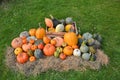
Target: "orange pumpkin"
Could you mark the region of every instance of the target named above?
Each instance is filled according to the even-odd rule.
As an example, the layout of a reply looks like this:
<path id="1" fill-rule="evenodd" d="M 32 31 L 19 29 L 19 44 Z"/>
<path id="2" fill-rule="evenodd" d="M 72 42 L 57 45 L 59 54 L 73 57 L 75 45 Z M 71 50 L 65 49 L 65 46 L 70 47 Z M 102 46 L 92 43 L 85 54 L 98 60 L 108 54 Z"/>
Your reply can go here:
<path id="1" fill-rule="evenodd" d="M 35 34 L 37 39 L 41 39 L 45 36 L 46 32 L 44 28 L 39 28 L 37 29 Z"/>
<path id="2" fill-rule="evenodd" d="M 73 48 L 70 46 L 66 46 L 63 50 L 64 54 L 68 56 L 72 55 L 73 53 Z"/>
<path id="3" fill-rule="evenodd" d="M 11 45 L 13 48 L 22 47 L 23 41 L 22 43 L 22 38 L 18 37 L 16 38 L 14 38 L 11 43 Z"/>
<path id="4" fill-rule="evenodd" d="M 29 42 L 29 43 L 34 44 L 35 40 L 34 39 L 30 39 Z"/>
<path id="5" fill-rule="evenodd" d="M 53 45 L 57 45 L 55 44 L 57 43 L 55 39 L 53 39 L 49 42 Z"/>
<path id="6" fill-rule="evenodd" d="M 35 49 L 36 51 L 37 47 L 36 45 L 32 45 L 30 49 L 34 51 Z"/>
<path id="7" fill-rule="evenodd" d="M 34 36 L 35 36 L 36 30 L 37 29 L 33 28 L 29 30 L 29 35 Z"/>
<path id="8" fill-rule="evenodd" d="M 46 45 L 47 44 L 49 43 L 51 39 L 49 37 L 45 36 L 43 37 L 43 41 Z"/>
<path id="9" fill-rule="evenodd" d="M 27 62 L 29 57 L 27 53 L 23 52 L 17 55 L 17 62 L 22 64 L 26 62 Z"/>
<path id="10" fill-rule="evenodd" d="M 61 60 L 62 58 L 62 60 L 66 59 L 67 56 L 63 53 L 62 52 L 59 56 Z"/>
<path id="11" fill-rule="evenodd" d="M 78 49 L 78 45 L 73 45 L 72 48 L 74 49 Z"/>
<path id="12" fill-rule="evenodd" d="M 59 37 L 55 37 L 54 39 L 56 40 L 56 45 L 54 45 L 58 47 L 62 46 L 63 42 L 64 42 L 63 38 Z"/>
<path id="13" fill-rule="evenodd" d="M 30 62 L 32 62 L 36 60 L 35 56 L 30 56 L 29 59 Z"/>
<path id="14" fill-rule="evenodd" d="M 22 43 L 25 44 L 27 43 L 27 38 L 25 37 L 22 38 Z"/>
<path id="15" fill-rule="evenodd" d="M 77 45 L 78 41 L 78 39 L 77 35 L 73 32 L 67 32 L 69 33 L 65 33 L 64 37 L 64 41 L 70 46 Z"/>
<path id="16" fill-rule="evenodd" d="M 55 50 L 55 46 L 54 46 L 51 44 L 46 44 L 43 50 L 44 54 L 47 56 L 52 56 L 54 54 Z"/>
<path id="17" fill-rule="evenodd" d="M 51 19 L 47 18 L 45 18 L 45 23 L 47 27 L 53 28 L 53 23 Z"/>
<path id="18" fill-rule="evenodd" d="M 22 47 L 22 49 L 26 52 L 31 48 L 32 44 L 23 44 Z"/>

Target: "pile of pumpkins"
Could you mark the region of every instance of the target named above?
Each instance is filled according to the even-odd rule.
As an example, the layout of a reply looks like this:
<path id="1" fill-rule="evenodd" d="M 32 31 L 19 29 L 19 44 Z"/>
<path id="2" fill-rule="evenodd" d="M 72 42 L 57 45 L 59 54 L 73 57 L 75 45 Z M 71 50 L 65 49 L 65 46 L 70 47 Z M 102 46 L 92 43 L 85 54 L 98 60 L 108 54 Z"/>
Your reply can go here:
<path id="1" fill-rule="evenodd" d="M 59 58 L 63 60 L 67 58 L 69 56 L 74 56 L 81 57 L 85 60 L 90 60 L 95 61 L 96 59 L 96 54 L 95 56 L 96 50 L 96 49 L 100 48 L 102 40 L 101 36 L 98 34 L 94 34 L 92 35 L 91 33 L 87 32 L 82 35 L 81 34 L 77 34 L 70 29 L 72 28 L 66 28 L 66 30 L 65 30 L 65 26 L 63 26 L 64 28 L 64 30 L 62 30 L 61 26 L 57 28 L 58 25 L 61 25 L 61 23 L 57 23 L 54 18 L 53 20 L 52 20 L 48 18 L 45 18 L 45 23 L 48 28 L 51 28 L 51 29 L 48 30 L 53 30 L 52 28 L 54 28 L 55 29 L 55 26 L 57 30 L 55 30 L 57 32 L 66 31 L 66 32 L 63 37 L 58 36 L 52 37 L 47 36 L 46 34 L 46 30 L 44 28 L 40 27 L 36 29 L 37 28 L 32 28 L 28 30 L 30 31 L 24 31 L 20 33 L 18 37 L 14 38 L 11 43 L 11 45 L 14 49 L 14 53 L 16 56 L 16 60 L 17 62 L 22 64 L 28 61 L 32 62 L 38 59 L 40 59 L 47 56 L 53 56 L 57 58 Z M 71 25 L 72 21 L 72 18 L 66 18 L 66 25 Z M 53 22 L 54 20 L 56 23 L 56 24 Z"/>

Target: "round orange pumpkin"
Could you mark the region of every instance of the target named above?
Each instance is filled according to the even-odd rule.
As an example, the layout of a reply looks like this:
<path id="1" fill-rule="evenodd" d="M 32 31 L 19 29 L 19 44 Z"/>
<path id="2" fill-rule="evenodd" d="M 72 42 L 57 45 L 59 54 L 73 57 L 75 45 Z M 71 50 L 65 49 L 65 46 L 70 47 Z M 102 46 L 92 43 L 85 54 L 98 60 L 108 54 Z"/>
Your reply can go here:
<path id="1" fill-rule="evenodd" d="M 49 42 L 53 45 L 57 45 L 55 44 L 57 43 L 55 39 L 53 39 Z"/>
<path id="2" fill-rule="evenodd" d="M 18 37 L 16 38 L 14 38 L 11 43 L 11 45 L 13 48 L 22 47 L 23 41 L 22 43 L 22 38 Z"/>
<path id="3" fill-rule="evenodd" d="M 41 39 L 45 36 L 46 32 L 44 28 L 39 28 L 36 30 L 36 34 L 35 34 L 37 39 Z"/>
<path id="4" fill-rule="evenodd" d="M 46 44 L 43 50 L 44 54 L 47 56 L 52 56 L 54 54 L 55 50 L 55 46 L 54 46 L 51 44 Z"/>
<path id="5" fill-rule="evenodd" d="M 78 39 L 77 35 L 73 32 L 67 32 L 69 33 L 65 33 L 64 37 L 64 41 L 70 46 L 72 46 L 77 45 L 78 41 Z"/>
<path id="6" fill-rule="evenodd" d="M 36 30 L 37 29 L 33 28 L 29 30 L 29 35 L 34 36 L 35 36 Z"/>
<path id="7" fill-rule="evenodd" d="M 68 56 L 69 56 L 73 54 L 73 48 L 71 46 L 67 46 L 63 49 L 63 53 Z"/>
<path id="8" fill-rule="evenodd" d="M 49 37 L 45 36 L 43 37 L 43 41 L 46 45 L 47 44 L 49 43 L 51 39 Z"/>
<path id="9" fill-rule="evenodd" d="M 30 62 L 32 62 L 36 60 L 35 56 L 30 56 L 29 59 Z"/>
<path id="10" fill-rule="evenodd" d="M 32 49 L 33 51 L 37 49 L 37 46 L 36 45 L 32 45 L 31 47 L 31 51 Z"/>
<path id="11" fill-rule="evenodd" d="M 17 62 L 21 63 L 22 64 L 26 62 L 27 62 L 29 57 L 27 53 L 23 52 L 17 55 Z"/>
<path id="12" fill-rule="evenodd" d="M 26 53 L 29 49 L 31 49 L 32 44 L 24 44 L 23 43 L 22 48 Z"/>

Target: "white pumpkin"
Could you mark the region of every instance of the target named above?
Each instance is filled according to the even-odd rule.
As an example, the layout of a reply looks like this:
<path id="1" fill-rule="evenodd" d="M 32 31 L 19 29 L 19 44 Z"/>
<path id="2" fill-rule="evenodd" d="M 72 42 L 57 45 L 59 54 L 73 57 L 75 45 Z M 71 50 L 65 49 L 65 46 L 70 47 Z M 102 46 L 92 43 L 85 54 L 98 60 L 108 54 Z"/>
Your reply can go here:
<path id="1" fill-rule="evenodd" d="M 64 31 L 64 25 L 62 24 L 58 24 L 56 27 L 55 32 L 60 32 Z"/>
<path id="2" fill-rule="evenodd" d="M 74 49 L 73 54 L 75 56 L 81 56 L 81 52 L 80 49 Z"/>

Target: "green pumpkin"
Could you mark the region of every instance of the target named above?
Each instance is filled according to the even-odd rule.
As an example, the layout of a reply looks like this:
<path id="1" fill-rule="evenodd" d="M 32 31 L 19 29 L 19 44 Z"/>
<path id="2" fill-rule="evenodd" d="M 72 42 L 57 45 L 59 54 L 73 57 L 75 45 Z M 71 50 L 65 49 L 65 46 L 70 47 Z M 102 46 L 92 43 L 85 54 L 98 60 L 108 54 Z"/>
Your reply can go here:
<path id="1" fill-rule="evenodd" d="M 37 59 L 42 58 L 43 58 L 43 54 L 42 50 L 38 49 L 37 48 L 34 52 L 34 55 Z"/>
<path id="2" fill-rule="evenodd" d="M 88 39 L 92 38 L 92 34 L 88 32 L 87 32 L 83 34 L 83 38 L 84 40 L 88 40 Z"/>
<path id="3" fill-rule="evenodd" d="M 84 53 L 88 52 L 89 48 L 88 47 L 85 43 L 84 40 L 80 48 L 80 51 Z"/>
<path id="4" fill-rule="evenodd" d="M 34 44 L 37 46 L 41 43 L 44 44 L 43 40 L 36 40 Z"/>

